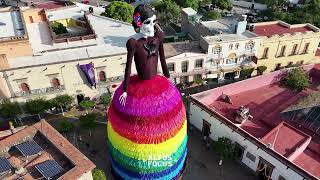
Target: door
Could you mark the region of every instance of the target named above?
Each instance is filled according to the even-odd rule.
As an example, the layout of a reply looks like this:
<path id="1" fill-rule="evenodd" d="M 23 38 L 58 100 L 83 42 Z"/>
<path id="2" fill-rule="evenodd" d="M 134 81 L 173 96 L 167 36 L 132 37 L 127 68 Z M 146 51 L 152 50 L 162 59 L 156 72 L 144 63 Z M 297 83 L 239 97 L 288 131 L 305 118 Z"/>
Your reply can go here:
<path id="1" fill-rule="evenodd" d="M 84 99 L 84 95 L 82 94 L 78 94 L 77 97 L 78 104 L 82 102 Z"/>
<path id="2" fill-rule="evenodd" d="M 241 144 L 236 143 L 235 146 L 234 152 L 234 156 L 237 161 L 242 161 L 245 148 L 240 145 Z"/>
<path id="3" fill-rule="evenodd" d="M 34 23 L 33 18 L 32 16 L 29 16 L 30 23 Z"/>
<path id="4" fill-rule="evenodd" d="M 202 131 L 203 135 L 209 137 L 211 133 L 210 129 L 211 131 L 211 124 L 204 120 L 203 121 L 203 126 Z"/>
<path id="5" fill-rule="evenodd" d="M 270 180 L 271 178 L 274 167 L 272 164 L 260 157 L 259 163 L 256 171 L 258 174 L 258 176 L 259 180 Z"/>

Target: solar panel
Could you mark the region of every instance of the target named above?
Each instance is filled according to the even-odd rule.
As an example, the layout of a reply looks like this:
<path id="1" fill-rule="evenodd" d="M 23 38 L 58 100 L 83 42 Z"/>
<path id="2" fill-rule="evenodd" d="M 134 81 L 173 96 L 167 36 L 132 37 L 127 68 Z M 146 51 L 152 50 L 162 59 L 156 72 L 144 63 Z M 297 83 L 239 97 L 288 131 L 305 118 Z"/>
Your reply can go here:
<path id="1" fill-rule="evenodd" d="M 5 158 L 4 157 L 0 157 L 0 174 L 5 173 L 11 170 L 11 168 L 13 168 L 9 161 Z"/>
<path id="2" fill-rule="evenodd" d="M 62 172 L 63 168 L 54 160 L 48 160 L 44 162 L 39 164 L 35 165 L 35 168 L 41 173 L 43 177 L 47 179 L 51 179 L 57 175 L 61 172 Z"/>
<path id="3" fill-rule="evenodd" d="M 42 149 L 36 142 L 32 141 L 28 141 L 23 143 L 22 143 L 15 146 L 24 156 L 30 156 L 38 153 L 44 150 L 42 150 Z"/>

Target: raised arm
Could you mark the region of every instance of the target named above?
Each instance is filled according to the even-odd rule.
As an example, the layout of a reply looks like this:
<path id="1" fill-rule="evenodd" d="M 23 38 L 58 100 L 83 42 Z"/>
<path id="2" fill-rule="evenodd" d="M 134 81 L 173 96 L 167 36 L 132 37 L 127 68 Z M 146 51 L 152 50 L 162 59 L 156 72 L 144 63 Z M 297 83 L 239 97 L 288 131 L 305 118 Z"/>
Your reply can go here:
<path id="1" fill-rule="evenodd" d="M 158 37 L 160 42 L 159 49 L 159 53 L 161 65 L 163 73 L 165 77 L 170 78 L 170 76 L 167 66 L 165 59 L 164 49 L 163 44 L 164 33 L 162 32 L 157 32 L 157 37 Z"/>
<path id="2" fill-rule="evenodd" d="M 127 49 L 127 60 L 125 70 L 124 80 L 123 91 L 126 92 L 127 92 L 129 81 L 130 76 L 131 72 L 132 60 L 134 55 L 135 49 L 135 44 L 136 40 L 131 38 L 132 39 L 129 39 L 126 45 Z"/>
<path id="3" fill-rule="evenodd" d="M 127 59 L 125 71 L 123 87 L 123 92 L 121 96 L 119 98 L 120 104 L 125 107 L 127 95 L 127 92 L 131 70 L 132 60 L 134 55 L 135 49 L 135 39 L 131 39 L 133 38 L 129 39 L 126 45 L 127 47 Z"/>

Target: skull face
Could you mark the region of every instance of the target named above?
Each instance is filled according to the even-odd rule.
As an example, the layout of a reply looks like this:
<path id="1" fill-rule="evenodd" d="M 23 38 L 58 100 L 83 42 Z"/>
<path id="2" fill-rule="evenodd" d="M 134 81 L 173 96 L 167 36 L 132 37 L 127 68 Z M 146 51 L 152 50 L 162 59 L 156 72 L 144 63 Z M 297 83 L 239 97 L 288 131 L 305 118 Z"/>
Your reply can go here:
<path id="1" fill-rule="evenodd" d="M 140 28 L 140 33 L 145 37 L 153 37 L 155 33 L 155 29 L 154 26 L 156 22 L 156 15 L 153 15 L 153 16 L 145 20 L 142 24 Z"/>

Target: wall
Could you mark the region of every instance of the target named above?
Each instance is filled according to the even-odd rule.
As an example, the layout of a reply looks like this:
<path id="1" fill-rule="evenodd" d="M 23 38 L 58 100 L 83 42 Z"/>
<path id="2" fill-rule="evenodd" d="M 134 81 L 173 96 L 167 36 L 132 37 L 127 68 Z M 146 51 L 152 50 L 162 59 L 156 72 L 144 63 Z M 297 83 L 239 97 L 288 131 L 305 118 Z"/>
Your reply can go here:
<path id="1" fill-rule="evenodd" d="M 0 42 L 0 54 L 6 54 L 7 58 L 7 59 L 24 56 L 31 56 L 32 54 L 32 50 L 31 45 L 30 45 L 28 40 L 15 40 L 17 41 L 5 42 Z"/>
<path id="2" fill-rule="evenodd" d="M 92 173 L 90 170 L 89 172 L 85 173 L 80 177 L 76 180 L 93 180 Z"/>
<path id="3" fill-rule="evenodd" d="M 34 9 L 29 9 L 25 10 L 22 12 L 25 23 L 27 24 L 31 23 L 30 19 L 29 17 L 31 16 L 33 20 L 34 23 L 43 22 L 41 21 L 46 21 L 46 17 L 45 13 L 42 9 L 36 8 Z"/>
<path id="4" fill-rule="evenodd" d="M 301 62 L 299 61 L 304 61 L 304 64 L 314 63 L 316 50 L 320 41 L 320 33 L 295 33 L 294 35 L 286 34 L 282 36 L 273 36 L 269 38 L 265 37 L 262 39 L 260 48 L 258 50 L 258 67 L 263 65 L 267 67 L 267 70 L 264 72 L 269 72 L 274 71 L 277 64 L 281 62 L 281 66 L 287 66 L 290 61 L 294 64 Z M 290 55 L 292 51 L 294 44 L 298 44 L 298 55 Z M 285 57 L 277 57 L 280 53 L 281 47 L 285 45 L 286 46 Z M 267 46 L 269 48 L 268 59 L 262 59 L 264 50 Z M 309 48 L 307 54 L 301 54 L 304 49 L 305 43 L 310 43 Z"/>
<path id="5" fill-rule="evenodd" d="M 27 67 L 19 69 L 14 70 L 8 70 L 5 72 L 9 75 L 8 79 L 13 90 L 13 92 L 20 92 L 20 85 L 22 81 L 28 83 L 30 90 L 52 87 L 50 79 L 52 76 L 56 77 L 60 80 L 60 84 L 65 86 L 66 90 L 58 92 L 45 94 L 46 95 L 34 95 L 26 97 L 22 97 L 14 98 L 15 100 L 20 102 L 24 102 L 28 99 L 30 99 L 42 96 L 46 97 L 49 99 L 56 96 L 56 94 L 64 94 L 66 93 L 70 95 L 75 96 L 78 94 L 83 94 L 89 97 L 94 97 L 99 95 L 102 93 L 107 92 L 107 87 L 109 87 L 113 84 L 119 84 L 122 79 L 115 81 L 110 84 L 105 83 L 98 86 L 97 84 L 97 89 L 90 87 L 82 71 L 78 68 L 78 64 L 86 64 L 92 62 L 94 63 L 95 70 L 96 80 L 99 83 L 98 73 L 102 70 L 106 72 L 106 78 L 116 77 L 124 75 L 124 71 L 126 59 L 126 55 L 120 55 L 116 56 L 102 58 L 92 59 L 62 63 L 49 65 L 45 65 L 32 67 Z M 132 74 L 136 73 L 135 67 L 133 64 L 132 69 Z M 3 87 L 0 87 L 0 91 L 1 91 Z"/>
<path id="6" fill-rule="evenodd" d="M 233 3 L 234 6 L 238 6 L 251 9 L 252 3 L 250 2 L 244 1 L 234 0 Z M 253 3 L 255 4 L 254 9 L 260 10 L 264 10 L 267 9 L 267 5 L 258 3 Z"/>
<path id="7" fill-rule="evenodd" d="M 216 141 L 220 137 L 226 137 L 230 139 L 234 142 L 236 142 L 240 145 L 245 148 L 245 150 L 242 161 L 247 166 L 254 171 L 256 171 L 259 161 L 259 157 L 261 157 L 269 162 L 275 166 L 272 175 L 272 179 L 278 179 L 280 174 L 284 177 L 289 180 L 303 180 L 304 178 L 290 168 L 283 164 L 275 158 L 261 149 L 259 148 L 247 139 L 242 136 L 235 131 L 228 127 L 214 116 L 210 116 L 206 111 L 202 111 L 198 106 L 191 102 L 190 111 L 190 120 L 191 124 L 201 131 L 203 124 L 203 119 L 211 124 L 211 131 L 210 138 Z M 252 161 L 246 157 L 247 152 L 249 152 L 255 156 L 255 161 Z"/>

